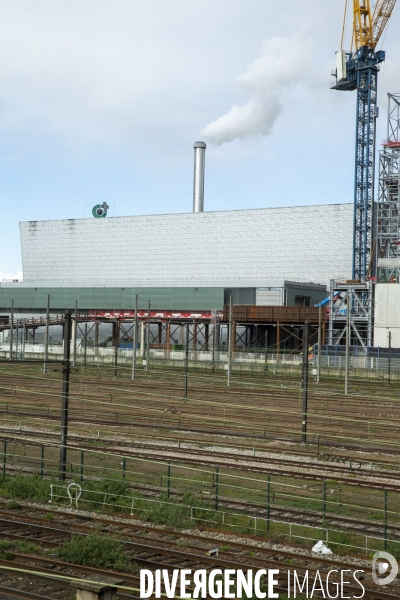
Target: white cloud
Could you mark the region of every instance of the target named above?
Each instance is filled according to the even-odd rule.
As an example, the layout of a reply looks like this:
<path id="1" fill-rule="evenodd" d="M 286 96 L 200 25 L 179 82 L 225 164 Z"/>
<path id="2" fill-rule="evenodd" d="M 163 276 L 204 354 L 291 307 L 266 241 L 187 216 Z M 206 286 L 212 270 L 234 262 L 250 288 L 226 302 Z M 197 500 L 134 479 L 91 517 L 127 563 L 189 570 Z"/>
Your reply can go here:
<path id="1" fill-rule="evenodd" d="M 201 131 L 201 135 L 204 139 L 217 145 L 237 139 L 242 139 L 254 136 L 263 136 L 271 134 L 275 122 L 283 108 L 285 94 L 298 86 L 313 88 L 318 87 L 323 81 L 313 67 L 313 46 L 310 40 L 303 31 L 290 37 L 275 37 L 262 44 L 260 55 L 245 72 L 237 78 L 236 83 L 238 90 L 252 96 L 248 102 L 241 106 L 235 105 L 225 114 L 209 124 Z"/>

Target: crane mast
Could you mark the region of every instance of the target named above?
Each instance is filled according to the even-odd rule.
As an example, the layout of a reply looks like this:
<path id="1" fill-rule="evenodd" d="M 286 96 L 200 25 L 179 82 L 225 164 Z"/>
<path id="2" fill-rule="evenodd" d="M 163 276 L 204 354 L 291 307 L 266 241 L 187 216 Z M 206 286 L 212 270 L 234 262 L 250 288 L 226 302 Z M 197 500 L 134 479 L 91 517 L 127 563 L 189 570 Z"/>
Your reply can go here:
<path id="1" fill-rule="evenodd" d="M 392 13 L 396 0 L 378 0 L 372 9 L 370 0 L 353 0 L 353 39 L 355 50 L 351 52 L 341 50 L 336 53 L 337 69 L 332 73 L 336 80 L 331 87 L 336 90 L 347 91 L 357 90 L 355 158 L 354 205 L 352 275 L 353 280 L 366 281 L 370 266 L 372 239 L 372 219 L 374 195 L 375 150 L 377 107 L 377 89 L 379 66 L 385 59 L 385 51 L 376 51 L 377 44 Z"/>

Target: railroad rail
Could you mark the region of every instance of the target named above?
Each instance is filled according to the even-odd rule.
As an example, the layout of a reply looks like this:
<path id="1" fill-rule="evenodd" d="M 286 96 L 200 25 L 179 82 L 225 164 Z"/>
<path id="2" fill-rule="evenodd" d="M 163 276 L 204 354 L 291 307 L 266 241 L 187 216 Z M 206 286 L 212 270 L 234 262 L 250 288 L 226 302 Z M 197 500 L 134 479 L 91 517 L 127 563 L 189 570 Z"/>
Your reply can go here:
<path id="1" fill-rule="evenodd" d="M 359 564 L 355 565 L 336 557 L 330 558 L 306 554 L 306 555 L 275 548 L 263 548 L 261 540 L 253 540 L 251 544 L 237 541 L 233 539 L 227 543 L 226 539 L 211 538 L 185 532 L 184 533 L 158 528 L 153 528 L 146 524 L 129 523 L 121 520 L 87 518 L 88 526 L 82 524 L 83 515 L 68 515 L 56 511 L 61 521 L 68 529 L 55 528 L 36 524 L 37 520 L 25 517 L 23 522 L 15 519 L 10 523 L 9 532 L 0 529 L 0 537 L 4 539 L 26 539 L 53 549 L 62 541 L 68 539 L 74 531 L 84 536 L 99 528 L 94 525 L 102 522 L 102 535 L 109 534 L 116 535 L 124 542 L 126 549 L 135 549 L 134 561 L 147 568 L 187 568 L 198 569 L 229 568 L 240 569 L 279 568 L 280 572 L 279 581 L 282 591 L 287 580 L 287 571 L 294 568 L 300 575 L 308 571 L 309 575 L 315 575 L 317 570 L 323 571 L 330 568 L 359 569 Z M 17 554 L 14 561 L 0 561 L 0 568 L 12 564 L 15 568 L 17 559 L 19 564 L 29 560 L 30 568 L 49 574 L 48 566 L 52 566 L 51 571 L 54 577 L 55 570 L 68 568 L 73 569 L 75 573 L 92 573 L 99 570 L 63 562 L 54 557 L 48 558 Z M 366 594 L 364 598 L 377 600 L 398 597 L 399 590 L 395 588 L 395 594 L 389 594 L 371 583 L 371 568 L 364 565 Z M 136 576 L 101 570 L 102 575 L 122 577 L 125 585 L 137 584 Z M 206 550 L 220 545 L 222 551 L 216 556 L 209 556 Z M 347 591 L 360 592 L 359 588 L 352 586 L 345 586 Z M 32 567 L 32 561 L 36 561 L 39 566 Z M 189 541 L 189 545 L 182 545 L 183 540 Z M 149 539 L 149 530 L 153 537 Z"/>
<path id="2" fill-rule="evenodd" d="M 116 442 L 102 438 L 102 442 L 107 445 L 107 452 L 116 453 L 126 457 L 147 459 L 152 458 L 159 458 L 161 451 L 163 460 L 171 461 L 171 464 L 187 464 L 214 467 L 222 467 L 262 474 L 284 476 L 314 481 L 322 481 L 334 478 L 339 483 L 379 490 L 383 488 L 393 491 L 400 492 L 400 482 L 394 483 L 390 480 L 400 475 L 398 471 L 379 472 L 371 470 L 370 463 L 366 462 L 362 464 L 360 460 L 348 459 L 348 468 L 343 456 L 343 467 L 326 460 L 322 463 L 315 461 L 311 462 L 271 457 L 254 457 L 242 454 L 211 451 L 205 447 L 196 449 L 181 448 L 175 449 L 170 447 L 153 444 L 141 444 L 137 442 L 131 442 L 131 447 L 127 448 L 127 442 Z M 91 450 L 95 447 L 87 443 L 87 437 L 71 436 L 69 442 L 69 448 L 81 450 Z M 22 431 L 17 431 L 19 440 L 33 437 L 45 439 L 46 436 L 58 440 L 59 436 L 50 432 L 46 434 Z M 16 442 L 15 436 L 8 436 L 0 433 L 0 442 Z M 36 446 L 43 446 L 40 441 L 29 439 L 30 444 Z M 346 471 L 358 475 L 350 478 L 346 475 Z M 93 438 L 93 442 L 98 442 L 98 438 Z"/>

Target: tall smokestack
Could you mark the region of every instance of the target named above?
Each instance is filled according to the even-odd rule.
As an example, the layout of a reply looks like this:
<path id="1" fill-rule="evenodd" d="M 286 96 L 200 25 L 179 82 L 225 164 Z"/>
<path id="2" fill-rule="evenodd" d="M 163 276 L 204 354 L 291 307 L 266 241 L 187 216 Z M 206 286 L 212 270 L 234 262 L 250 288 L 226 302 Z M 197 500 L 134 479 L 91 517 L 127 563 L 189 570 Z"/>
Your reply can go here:
<path id="1" fill-rule="evenodd" d="M 204 211 L 204 181 L 205 159 L 206 144 L 202 141 L 194 143 L 194 181 L 193 204 L 193 212 L 198 213 Z"/>

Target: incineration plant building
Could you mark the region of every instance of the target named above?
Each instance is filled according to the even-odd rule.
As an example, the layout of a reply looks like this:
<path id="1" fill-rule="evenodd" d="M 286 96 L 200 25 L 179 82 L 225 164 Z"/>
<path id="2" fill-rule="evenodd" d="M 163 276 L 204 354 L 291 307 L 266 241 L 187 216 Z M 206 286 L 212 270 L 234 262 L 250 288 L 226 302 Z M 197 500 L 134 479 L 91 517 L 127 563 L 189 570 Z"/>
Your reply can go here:
<path id="1" fill-rule="evenodd" d="M 155 309 L 221 309 L 231 293 L 236 303 L 287 303 L 283 297 L 289 280 L 298 298 L 305 298 L 305 305 L 319 301 L 331 279 L 344 280 L 351 277 L 353 204 L 311 206 L 105 218 L 21 222 L 20 227 L 24 282 L 0 284 L 0 305 L 4 310 L 13 298 L 15 306 L 21 309 L 44 309 L 46 294 L 51 293 L 53 307 L 59 309 L 71 308 L 77 300 L 81 308 L 117 309 L 132 308 L 136 293 L 150 300 Z"/>

